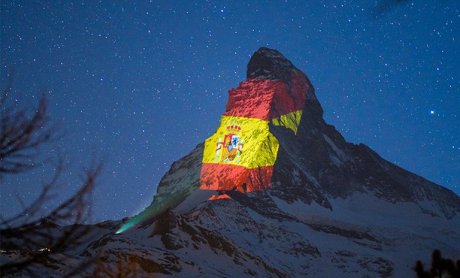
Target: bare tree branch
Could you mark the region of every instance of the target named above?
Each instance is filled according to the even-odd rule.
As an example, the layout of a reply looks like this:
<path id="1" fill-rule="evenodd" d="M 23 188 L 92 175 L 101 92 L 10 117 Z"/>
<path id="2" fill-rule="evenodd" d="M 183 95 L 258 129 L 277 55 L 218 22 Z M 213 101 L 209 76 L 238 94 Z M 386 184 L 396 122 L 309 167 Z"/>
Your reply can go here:
<path id="1" fill-rule="evenodd" d="M 50 210 L 44 209 L 56 199 L 58 182 L 65 170 L 64 161 L 61 156 L 55 165 L 50 164 L 51 160 L 44 158 L 39 149 L 54 142 L 61 137 L 58 128 L 50 123 L 47 107 L 47 99 L 43 96 L 39 99 L 37 108 L 31 113 L 11 101 L 12 87 L 12 73 L 7 78 L 7 83 L 0 93 L 0 181 L 6 175 L 16 175 L 32 169 L 39 164 L 47 164 L 54 169 L 53 175 L 49 181 L 41 184 L 37 183 L 38 196 L 27 206 L 21 199 L 17 200 L 22 209 L 18 214 L 5 218 L 0 217 L 0 245 L 3 258 L 0 264 L 0 276 L 8 275 L 23 274 L 30 276 L 40 276 L 34 271 L 35 267 L 46 268 L 55 263 L 61 262 L 72 256 L 68 253 L 79 246 L 90 232 L 90 226 L 82 225 L 91 215 L 92 192 L 102 169 L 102 163 L 96 163 L 85 172 L 82 181 L 73 194 L 55 207 Z M 93 263 L 95 258 L 90 258 L 74 269 L 68 269 L 68 273 L 77 273 Z"/>

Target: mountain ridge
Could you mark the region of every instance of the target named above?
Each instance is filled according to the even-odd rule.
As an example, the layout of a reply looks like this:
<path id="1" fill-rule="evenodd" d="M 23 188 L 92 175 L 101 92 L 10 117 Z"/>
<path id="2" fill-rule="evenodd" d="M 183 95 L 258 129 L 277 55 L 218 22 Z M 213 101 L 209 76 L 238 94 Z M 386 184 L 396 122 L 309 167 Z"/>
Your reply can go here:
<path id="1" fill-rule="evenodd" d="M 315 94 L 314 88 L 308 77 L 278 51 L 261 47 L 251 58 L 248 64 L 247 80 L 240 83 L 238 87 L 229 91 L 229 101 L 216 133 L 185 156 L 172 164 L 169 170 L 161 179 L 152 202 L 145 210 L 131 218 L 92 226 L 92 233 L 79 250 L 63 250 L 72 261 L 37 270 L 46 275 L 58 275 L 59 271 L 76 265 L 85 258 L 98 256 L 104 263 L 107 271 L 116 273 L 120 265 L 131 265 L 123 275 L 173 275 L 177 277 L 373 277 L 407 277 L 413 275 L 412 269 L 417 259 L 427 261 L 432 250 L 437 248 L 450 257 L 460 257 L 460 197 L 453 192 L 388 162 L 366 145 L 348 143 L 334 127 L 323 120 L 323 110 Z M 95 269 L 90 267 L 87 274 Z"/>
<path id="2" fill-rule="evenodd" d="M 352 172 L 360 168 L 361 172 L 368 170 L 363 164 L 370 163 L 379 165 L 382 169 L 389 168 L 394 169 L 396 176 L 384 177 L 390 181 L 385 188 L 380 188 L 378 194 L 389 200 L 403 200 L 408 201 L 412 197 L 422 197 L 424 193 L 415 191 L 409 188 L 399 188 L 397 180 L 404 179 L 400 177 L 409 175 L 411 180 L 420 184 L 424 184 L 421 191 L 428 190 L 426 185 L 436 186 L 437 191 L 455 195 L 452 191 L 427 180 L 387 161 L 365 144 L 356 144 L 348 143 L 338 131 L 331 125 L 326 124 L 323 118 L 323 110 L 315 95 L 314 89 L 307 77 L 305 77 L 309 86 L 307 94 L 309 96 L 306 101 L 299 127 L 299 137 L 306 138 L 313 146 L 318 139 L 317 133 L 327 136 L 320 143 L 306 151 L 305 157 L 313 157 L 306 164 L 307 168 L 316 172 L 315 179 L 310 183 L 321 183 L 321 187 L 328 188 L 327 192 L 336 197 L 346 197 L 347 193 L 357 191 L 356 187 L 350 188 L 344 187 L 335 189 L 330 178 L 325 178 L 325 171 L 336 171 L 335 167 L 330 167 L 330 163 L 347 163 L 348 169 L 339 169 L 341 175 L 336 180 L 347 180 L 347 172 Z M 264 47 L 255 52 L 247 66 L 247 79 L 288 79 L 289 72 L 301 72 L 279 52 Z M 281 143 L 282 151 L 278 153 L 279 157 L 288 159 L 296 156 L 285 153 L 294 153 L 307 144 L 296 142 L 295 137 L 285 129 L 271 125 L 269 130 L 278 137 L 288 137 L 285 141 L 290 143 L 285 145 Z M 450 203 L 455 209 L 444 208 L 443 213 L 447 216 L 453 216 L 455 211 L 460 212 L 460 203 L 455 203 L 455 196 Z M 307 201 L 315 198 L 321 203 L 328 204 L 324 196 L 319 197 L 319 192 L 312 187 L 310 192 L 312 196 L 303 198 Z M 292 167 L 274 165 L 280 176 L 279 180 L 274 179 L 274 184 L 283 180 L 283 169 Z M 161 180 L 158 187 L 160 195 L 164 183 L 164 179 L 168 180 L 168 176 L 172 174 L 173 165 L 170 171 Z M 363 186 L 359 190 L 372 189 L 364 184 L 368 183 L 366 177 L 360 176 Z M 356 153 L 362 155 L 366 162 L 352 160 Z M 391 191 L 399 191 L 399 195 L 391 195 Z M 335 156 L 332 161 L 328 158 L 331 153 Z M 348 157 L 344 155 L 343 150 L 349 152 Z M 278 192 L 284 192 L 287 187 L 283 187 Z M 296 147 L 287 146 L 294 143 Z M 285 159 L 279 159 L 282 163 Z M 381 168 L 376 172 L 382 172 Z M 270 60 L 275 57 L 274 61 Z"/>

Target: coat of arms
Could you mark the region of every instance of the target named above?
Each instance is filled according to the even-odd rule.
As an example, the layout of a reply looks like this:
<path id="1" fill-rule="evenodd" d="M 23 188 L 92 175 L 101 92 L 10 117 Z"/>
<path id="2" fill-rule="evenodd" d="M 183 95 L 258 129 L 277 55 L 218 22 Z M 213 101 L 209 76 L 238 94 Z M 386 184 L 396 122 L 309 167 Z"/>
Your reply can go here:
<path id="1" fill-rule="evenodd" d="M 241 130 L 241 127 L 237 125 L 230 125 L 226 127 L 228 132 L 224 137 L 222 141 L 222 137 L 219 137 L 217 144 L 216 152 L 216 156 L 215 160 L 219 162 L 232 162 L 239 163 L 239 158 L 242 152 L 243 146 L 244 141 L 239 134 Z"/>

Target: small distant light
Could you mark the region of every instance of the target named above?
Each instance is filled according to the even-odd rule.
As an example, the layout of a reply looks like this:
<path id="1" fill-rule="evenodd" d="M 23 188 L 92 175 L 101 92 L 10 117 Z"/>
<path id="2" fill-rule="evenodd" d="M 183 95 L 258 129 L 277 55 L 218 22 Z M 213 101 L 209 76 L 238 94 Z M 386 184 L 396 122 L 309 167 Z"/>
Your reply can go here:
<path id="1" fill-rule="evenodd" d="M 434 110 L 430 110 L 430 114 L 432 115 L 436 112 Z"/>

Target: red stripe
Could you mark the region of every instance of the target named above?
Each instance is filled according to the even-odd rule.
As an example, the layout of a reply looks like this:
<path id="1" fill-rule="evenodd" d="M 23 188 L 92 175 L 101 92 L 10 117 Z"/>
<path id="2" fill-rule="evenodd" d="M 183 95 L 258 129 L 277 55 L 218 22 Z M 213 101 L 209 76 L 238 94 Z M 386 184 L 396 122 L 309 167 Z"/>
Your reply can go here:
<path id="1" fill-rule="evenodd" d="M 297 111 L 303 109 L 303 107 L 307 98 L 307 93 L 310 89 L 310 85 L 306 78 L 303 74 L 299 72 L 295 72 L 292 76 L 291 81 L 291 93 L 295 103 L 295 110 L 293 111 Z"/>
<path id="2" fill-rule="evenodd" d="M 266 166 L 254 169 L 250 169 L 240 166 L 225 164 L 221 164 L 203 163 L 200 178 L 200 189 L 205 190 L 222 190 L 226 191 L 237 190 L 241 192 L 245 192 L 244 184 L 246 187 L 246 192 L 261 191 L 267 190 L 270 187 L 271 179 L 273 172 L 273 166 Z"/>
<path id="3" fill-rule="evenodd" d="M 256 118 L 264 120 L 269 120 L 302 109 L 306 99 L 306 93 L 309 85 L 304 77 L 299 74 L 293 74 L 290 92 L 285 82 L 280 80 L 258 79 L 253 79 L 242 82 L 237 88 L 229 90 L 229 98 L 224 115 L 229 116 Z"/>
<path id="4" fill-rule="evenodd" d="M 229 195 L 225 194 L 221 194 L 223 195 L 213 195 L 209 198 L 207 199 L 211 201 L 225 199 L 232 199 Z"/>

